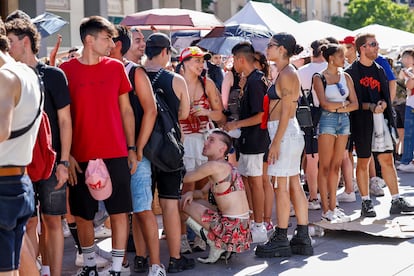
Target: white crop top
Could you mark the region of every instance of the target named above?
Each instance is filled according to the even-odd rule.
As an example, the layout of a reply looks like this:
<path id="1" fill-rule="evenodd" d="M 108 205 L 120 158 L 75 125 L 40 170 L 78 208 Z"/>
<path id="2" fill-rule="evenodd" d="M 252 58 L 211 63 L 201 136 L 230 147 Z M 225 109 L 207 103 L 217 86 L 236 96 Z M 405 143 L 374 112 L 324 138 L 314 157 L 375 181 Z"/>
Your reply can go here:
<path id="1" fill-rule="evenodd" d="M 40 100 L 40 92 L 38 79 L 33 70 L 23 63 L 17 62 L 9 62 L 0 67 L 0 70 L 7 70 L 15 74 L 19 79 L 21 83 L 21 96 L 19 101 L 13 111 L 12 130 L 17 130 L 27 126 L 28 124 L 32 122 L 38 111 Z M 26 166 L 32 161 L 32 153 L 40 123 L 41 116 L 40 114 L 35 123 L 30 130 L 23 135 L 0 143 L 0 166 Z"/>
<path id="2" fill-rule="evenodd" d="M 325 93 L 326 100 L 330 102 L 341 102 L 345 101 L 348 97 L 349 95 L 349 91 L 344 73 L 342 71 L 340 74 L 340 79 L 338 84 L 329 84 L 326 86 Z M 341 91 L 342 89 L 342 95 L 341 93 L 340 89 Z"/>

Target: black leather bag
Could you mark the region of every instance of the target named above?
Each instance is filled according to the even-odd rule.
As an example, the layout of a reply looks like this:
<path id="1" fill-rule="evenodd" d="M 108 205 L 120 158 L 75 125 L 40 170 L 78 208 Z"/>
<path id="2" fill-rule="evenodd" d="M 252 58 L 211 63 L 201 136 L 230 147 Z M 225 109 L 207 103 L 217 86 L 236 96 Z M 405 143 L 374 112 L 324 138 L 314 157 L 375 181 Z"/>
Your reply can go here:
<path id="1" fill-rule="evenodd" d="M 299 103 L 298 101 L 298 106 L 296 112 L 296 117 L 301 128 L 313 127 L 313 123 L 311 109 L 308 101 L 306 95 L 304 95 L 302 89 L 301 92 L 301 97 Z"/>
<path id="2" fill-rule="evenodd" d="M 301 106 L 299 105 L 296 111 L 296 117 L 298 121 L 301 128 L 312 127 L 313 127 L 313 123 L 312 119 L 311 108 L 308 106 Z"/>

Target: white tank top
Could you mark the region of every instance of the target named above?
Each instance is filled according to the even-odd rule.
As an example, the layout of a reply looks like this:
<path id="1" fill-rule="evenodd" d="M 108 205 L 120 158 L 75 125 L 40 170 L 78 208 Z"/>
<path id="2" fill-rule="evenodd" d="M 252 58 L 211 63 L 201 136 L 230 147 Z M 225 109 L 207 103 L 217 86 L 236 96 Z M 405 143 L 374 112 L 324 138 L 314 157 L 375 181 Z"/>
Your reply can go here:
<path id="1" fill-rule="evenodd" d="M 344 73 L 342 72 L 341 71 L 339 83 L 339 87 L 338 86 L 337 84 L 329 84 L 326 86 L 325 93 L 326 100 L 330 102 L 343 102 L 347 99 L 349 95 L 349 91 Z M 343 94 L 342 96 L 339 88 L 340 87 L 342 88 Z"/>
<path id="2" fill-rule="evenodd" d="M 17 130 L 25 127 L 32 122 L 38 111 L 40 100 L 40 91 L 38 79 L 33 70 L 23 63 L 17 62 L 9 62 L 0 67 L 0 70 L 7 70 L 15 74 L 20 79 L 21 85 L 21 96 L 19 101 L 13 111 L 12 130 Z M 0 166 L 26 166 L 31 162 L 33 149 L 37 135 L 41 117 L 41 114 L 28 132 L 21 136 L 0 143 Z"/>

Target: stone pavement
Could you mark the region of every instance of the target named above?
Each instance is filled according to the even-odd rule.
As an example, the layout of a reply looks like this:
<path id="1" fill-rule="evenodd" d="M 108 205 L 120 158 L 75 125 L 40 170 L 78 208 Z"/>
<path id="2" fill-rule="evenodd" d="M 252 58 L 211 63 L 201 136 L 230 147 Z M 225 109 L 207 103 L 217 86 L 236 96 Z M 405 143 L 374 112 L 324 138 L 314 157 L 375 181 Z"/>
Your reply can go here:
<path id="1" fill-rule="evenodd" d="M 389 238 L 378 236 L 374 236 L 360 232 L 342 231 L 335 231 L 327 230 L 323 237 L 314 237 L 314 256 L 300 256 L 294 255 L 289 258 L 256 258 L 253 249 L 245 253 L 233 255 L 227 265 L 223 260 L 211 265 L 196 263 L 196 267 L 192 270 L 182 272 L 177 275 L 239 275 L 315 275 L 322 276 L 327 275 L 332 276 L 373 275 L 378 276 L 387 275 L 410 276 L 414 275 L 414 238 L 409 239 Z M 65 246 L 63 270 L 63 275 L 74 275 L 78 268 L 74 265 L 75 253 L 73 240 L 69 237 L 65 239 Z M 414 174 L 404 173 L 399 172 L 400 182 L 400 194 L 414 198 Z M 359 211 L 361 205 L 358 193 L 356 203 L 340 203 L 346 214 L 351 214 Z M 161 261 L 167 266 L 169 258 L 166 240 L 161 240 Z M 317 222 L 320 218 L 321 210 L 309 210 L 309 222 Z M 380 201 L 374 199 L 374 204 L 377 211 L 383 211 L 390 206 L 379 205 Z M 203 252 L 187 255 L 193 257 L 206 256 L 208 252 Z M 134 253 L 128 252 L 128 257 L 132 270 Z M 293 225 L 288 232 L 292 234 L 296 218 L 291 218 Z M 391 200 L 388 192 L 381 200 Z M 159 227 L 162 227 L 161 217 L 158 217 Z M 131 275 L 141 275 L 132 272 Z"/>

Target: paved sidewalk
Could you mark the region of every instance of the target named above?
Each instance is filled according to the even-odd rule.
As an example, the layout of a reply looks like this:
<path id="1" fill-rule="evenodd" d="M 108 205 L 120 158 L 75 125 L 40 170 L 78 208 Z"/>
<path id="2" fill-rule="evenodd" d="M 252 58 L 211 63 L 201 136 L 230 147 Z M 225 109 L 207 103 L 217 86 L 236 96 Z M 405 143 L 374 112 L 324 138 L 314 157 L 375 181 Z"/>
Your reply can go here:
<path id="1" fill-rule="evenodd" d="M 295 255 L 289 258 L 256 258 L 253 250 L 240 254 L 235 254 L 227 264 L 223 261 L 210 265 L 202 264 L 197 262 L 195 269 L 182 272 L 177 275 L 239 275 L 304 275 L 333 276 L 373 275 L 378 276 L 387 275 L 410 276 L 414 275 L 414 239 L 402 239 L 378 237 L 359 232 L 339 231 L 326 231 L 323 237 L 314 237 L 314 256 L 299 256 Z M 65 239 L 65 246 L 63 270 L 63 275 L 74 275 L 78 269 L 74 264 L 75 252 L 73 241 L 70 237 Z M 414 174 L 400 173 L 400 194 L 414 198 Z M 361 206 L 359 194 L 357 194 L 357 202 L 340 204 L 348 215 L 355 210 L 359 211 Z M 161 240 L 161 260 L 167 267 L 169 256 L 166 241 Z M 309 215 L 311 223 L 320 220 L 321 210 L 311 211 Z M 187 255 L 193 257 L 206 256 L 208 252 L 203 252 Z M 132 270 L 134 254 L 129 251 L 128 257 Z M 388 192 L 381 200 L 391 200 Z M 388 208 L 383 204 L 374 206 L 379 209 Z M 294 225 L 288 231 L 292 235 Z M 132 272 L 131 275 L 147 275 L 145 274 L 137 274 Z M 159 217 L 160 228 L 163 226 Z M 292 223 L 295 223 L 295 218 L 292 218 Z"/>

